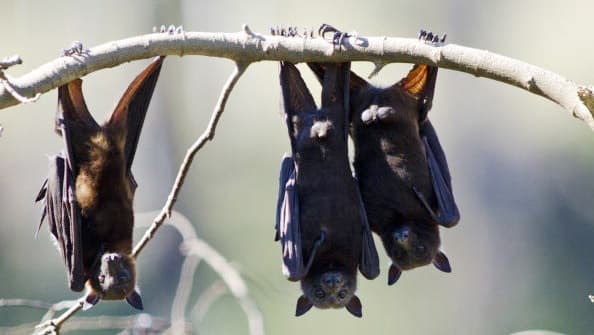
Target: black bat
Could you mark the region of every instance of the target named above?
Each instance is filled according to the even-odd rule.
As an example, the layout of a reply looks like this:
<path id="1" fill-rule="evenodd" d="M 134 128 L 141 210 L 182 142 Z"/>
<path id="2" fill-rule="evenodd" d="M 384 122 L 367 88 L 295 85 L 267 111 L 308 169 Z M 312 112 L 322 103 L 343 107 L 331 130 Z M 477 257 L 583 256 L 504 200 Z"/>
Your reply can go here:
<path id="1" fill-rule="evenodd" d="M 387 88 L 378 88 L 351 72 L 350 81 L 350 90 L 352 121 L 351 133 L 355 147 L 354 167 L 365 205 L 371 229 L 381 237 L 385 249 L 393 263 L 389 269 L 388 282 L 391 286 L 399 279 L 401 271 L 432 263 L 441 271 L 450 272 L 451 268 L 446 255 L 439 250 L 440 245 L 439 226 L 450 227 L 456 225 L 460 217 L 453 195 L 450 175 L 446 158 L 435 131 L 427 116 L 432 104 L 438 67 L 416 64 L 404 79 Z M 438 43 L 446 41 L 441 37 L 421 30 L 420 38 L 423 42 Z M 322 64 L 312 63 L 310 67 L 321 81 L 327 69 Z M 343 39 L 345 34 L 325 24 L 320 30 L 333 32 Z"/>
<path id="2" fill-rule="evenodd" d="M 292 63 L 282 62 L 280 76 L 286 120 L 293 155 L 284 158 L 281 166 L 276 228 L 276 240 L 280 239 L 283 258 L 283 272 L 290 281 L 300 281 L 303 294 L 297 301 L 296 316 L 302 315 L 314 306 L 324 309 L 345 307 L 352 314 L 358 317 L 362 316 L 360 299 L 355 295 L 357 268 L 367 279 L 374 279 L 379 273 L 379 260 L 356 181 L 350 169 L 347 150 L 349 101 L 348 82 L 350 63 L 324 65 L 327 69 L 322 81 L 322 108 L 318 109 L 297 68 Z"/>
<path id="3" fill-rule="evenodd" d="M 55 237 L 66 266 L 69 287 L 74 291 L 80 291 L 87 287 L 85 310 L 103 299 L 108 300 L 126 299 L 131 306 L 142 310 L 141 297 L 135 288 L 136 278 L 135 260 L 132 256 L 132 237 L 134 221 L 133 210 L 133 198 L 137 185 L 130 170 L 147 110 L 158 78 L 164 57 L 158 57 L 135 78 L 124 93 L 108 121 L 102 127 L 94 120 L 87 108 L 82 92 L 82 80 L 77 79 L 59 87 L 55 130 L 64 140 L 65 148 L 61 153 L 50 158 L 49 174 L 35 201 L 45 200 L 39 229 L 46 217 L 50 233 Z"/>

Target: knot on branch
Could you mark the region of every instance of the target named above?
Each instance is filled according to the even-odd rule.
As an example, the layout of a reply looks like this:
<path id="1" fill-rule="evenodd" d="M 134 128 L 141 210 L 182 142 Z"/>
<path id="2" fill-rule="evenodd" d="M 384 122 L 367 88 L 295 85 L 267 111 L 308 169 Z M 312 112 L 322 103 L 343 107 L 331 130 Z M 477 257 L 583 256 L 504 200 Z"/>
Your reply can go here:
<path id="1" fill-rule="evenodd" d="M 577 92 L 578 96 L 583 103 L 592 115 L 594 116 L 594 96 L 592 87 L 585 87 L 583 86 L 578 88 Z"/>

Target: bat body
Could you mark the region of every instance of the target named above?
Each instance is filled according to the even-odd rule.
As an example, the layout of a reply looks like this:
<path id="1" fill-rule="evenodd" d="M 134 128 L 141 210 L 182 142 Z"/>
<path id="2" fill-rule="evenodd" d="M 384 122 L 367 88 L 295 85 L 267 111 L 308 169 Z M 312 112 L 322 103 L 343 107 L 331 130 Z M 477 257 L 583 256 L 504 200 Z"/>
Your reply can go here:
<path id="1" fill-rule="evenodd" d="M 355 148 L 354 167 L 361 191 L 371 229 L 381 237 L 385 249 L 392 261 L 388 277 L 388 284 L 396 283 L 402 271 L 431 263 L 444 272 L 451 272 L 448 259 L 439 249 L 440 245 L 439 226 L 451 227 L 458 223 L 459 214 L 452 192 L 451 180 L 446 159 L 434 129 L 427 117 L 432 102 L 438 68 L 417 63 L 404 79 L 388 88 L 377 88 L 351 72 L 350 81 L 350 107 L 352 115 L 351 133 Z M 309 64 L 320 81 L 326 70 L 324 66 L 315 63 Z M 421 38 L 429 42 L 440 42 L 438 35 L 422 32 Z M 337 31 L 337 35 L 345 35 Z"/>
<path id="2" fill-rule="evenodd" d="M 298 317 L 314 306 L 321 308 L 345 308 L 355 316 L 361 317 L 361 302 L 355 294 L 357 269 L 368 279 L 375 278 L 379 273 L 379 261 L 356 181 L 353 177 L 349 165 L 347 148 L 348 128 L 348 86 L 349 64 L 327 64 L 328 69 L 322 81 L 322 108 L 318 109 L 297 68 L 293 64 L 282 62 L 280 78 L 287 124 L 293 155 L 284 158 L 281 169 L 277 213 L 276 234 L 281 243 L 283 256 L 283 273 L 292 281 L 300 280 L 303 294 L 298 300 L 296 313 Z"/>
<path id="3" fill-rule="evenodd" d="M 65 141 L 65 149 L 59 154 L 50 158 L 50 170 L 47 179 L 35 201 L 45 200 L 40 226 L 47 217 L 50 233 L 55 237 L 66 266 L 70 289 L 80 291 L 86 286 L 88 291 L 86 300 L 88 308 L 102 299 L 110 300 L 125 299 L 135 308 L 142 309 L 142 300 L 135 289 L 136 277 L 135 261 L 132 255 L 132 236 L 134 223 L 133 198 L 137 185 L 130 170 L 144 120 L 160 71 L 164 57 L 159 57 L 148 66 L 129 86 L 120 100 L 110 118 L 104 125 L 98 125 L 89 112 L 82 94 L 82 80 L 77 79 L 58 88 L 59 109 L 56 118 L 56 130 Z"/>

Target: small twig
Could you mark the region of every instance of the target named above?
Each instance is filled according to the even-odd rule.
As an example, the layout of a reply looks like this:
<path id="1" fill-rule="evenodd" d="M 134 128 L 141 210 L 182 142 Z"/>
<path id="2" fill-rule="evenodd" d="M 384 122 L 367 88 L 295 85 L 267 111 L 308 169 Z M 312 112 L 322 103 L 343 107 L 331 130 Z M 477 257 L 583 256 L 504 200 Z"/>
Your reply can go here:
<path id="1" fill-rule="evenodd" d="M 49 320 L 40 324 L 35 327 L 37 329 L 35 332 L 36 335 L 47 334 L 59 334 L 61 328 L 65 321 L 69 319 L 80 310 L 82 309 L 84 302 L 84 298 L 78 300 L 65 312 L 58 317 L 59 318 Z"/>
<path id="2" fill-rule="evenodd" d="M 133 257 L 137 257 L 142 250 L 158 229 L 162 224 L 166 218 L 170 216 L 173 207 L 177 199 L 177 196 L 183 184 L 196 153 L 204 146 L 207 141 L 211 141 L 214 137 L 217 124 L 224 110 L 225 105 L 231 92 L 238 80 L 248 67 L 250 63 L 241 63 L 237 62 L 234 71 L 231 75 L 223 88 L 206 130 L 188 150 L 181 165 L 172 189 L 164 206 L 158 216 L 154 219 L 153 223 L 145 233 L 141 239 L 136 245 L 132 253 Z"/>
<path id="3" fill-rule="evenodd" d="M 212 304 L 220 297 L 226 293 L 227 289 L 224 282 L 220 280 L 217 280 L 199 296 L 190 314 L 196 316 L 197 322 L 201 322 Z"/>
<path id="4" fill-rule="evenodd" d="M 16 65 L 22 64 L 22 60 L 19 55 L 12 55 L 14 56 L 9 56 L 4 58 L 0 60 L 0 70 L 3 70 L 13 66 Z"/>
<path id="5" fill-rule="evenodd" d="M 48 309 L 52 307 L 51 304 L 43 301 L 26 299 L 20 299 L 0 299 L 0 307 L 25 307 L 41 309 Z"/>

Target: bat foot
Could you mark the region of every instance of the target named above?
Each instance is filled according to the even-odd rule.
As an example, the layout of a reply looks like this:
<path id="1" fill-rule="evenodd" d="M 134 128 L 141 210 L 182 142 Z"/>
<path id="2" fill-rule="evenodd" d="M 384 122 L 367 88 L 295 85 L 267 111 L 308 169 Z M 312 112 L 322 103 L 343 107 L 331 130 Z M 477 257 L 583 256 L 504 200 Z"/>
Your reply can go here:
<path id="1" fill-rule="evenodd" d="M 62 49 L 62 55 L 60 56 L 75 56 L 73 55 L 82 56 L 88 56 L 91 50 L 84 48 L 82 42 L 78 41 L 73 41 L 70 47 L 68 48 Z"/>
<path id="2" fill-rule="evenodd" d="M 328 24 L 322 24 L 319 29 L 318 31 L 318 35 L 323 38 L 326 39 L 326 34 L 331 33 L 333 34 L 331 40 L 333 44 L 333 46 L 337 46 L 341 47 L 343 40 L 346 38 L 352 37 L 352 35 L 348 33 L 339 30 L 333 26 Z"/>
<path id="3" fill-rule="evenodd" d="M 298 27 L 294 26 L 282 27 L 284 26 L 277 26 L 275 27 L 271 27 L 270 29 L 270 33 L 272 36 L 295 37 L 313 38 L 313 30 L 308 30 L 307 28 L 303 29 L 303 33 L 300 33 Z"/>
<path id="4" fill-rule="evenodd" d="M 418 39 L 423 42 L 434 45 L 439 45 L 445 43 L 445 42 L 447 35 L 445 32 L 441 37 L 437 34 L 433 34 L 435 33 L 421 29 L 419 32 Z"/>
<path id="5" fill-rule="evenodd" d="M 167 26 L 165 25 L 161 25 L 158 29 L 155 25 L 152 29 L 153 33 L 166 33 L 170 35 L 178 34 L 182 34 L 185 32 L 182 25 L 176 27 L 175 25 L 171 25 Z"/>

